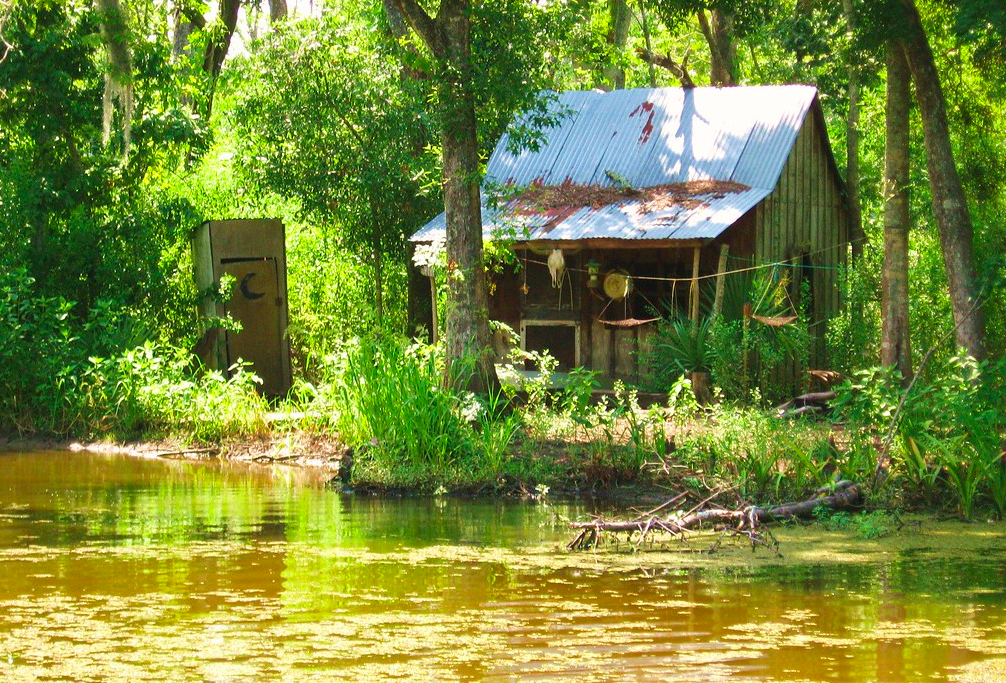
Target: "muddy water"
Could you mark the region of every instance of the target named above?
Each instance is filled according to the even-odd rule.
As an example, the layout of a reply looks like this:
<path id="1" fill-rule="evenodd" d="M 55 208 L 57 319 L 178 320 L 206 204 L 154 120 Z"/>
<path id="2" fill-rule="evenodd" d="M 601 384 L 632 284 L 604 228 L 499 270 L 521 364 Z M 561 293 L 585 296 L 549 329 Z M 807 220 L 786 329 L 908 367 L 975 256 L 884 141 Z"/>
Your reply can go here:
<path id="1" fill-rule="evenodd" d="M 860 542 L 846 535 L 784 529 L 782 559 L 736 547 L 704 555 L 712 541 L 700 537 L 667 552 L 567 554 L 559 549 L 568 537 L 561 519 L 586 513 L 575 505 L 426 500 L 379 500 L 334 494 L 312 474 L 90 455 L 0 454 L 0 681 L 334 681 L 432 680 L 707 681 L 1006 681 L 1006 527 L 915 525 L 885 543 Z"/>

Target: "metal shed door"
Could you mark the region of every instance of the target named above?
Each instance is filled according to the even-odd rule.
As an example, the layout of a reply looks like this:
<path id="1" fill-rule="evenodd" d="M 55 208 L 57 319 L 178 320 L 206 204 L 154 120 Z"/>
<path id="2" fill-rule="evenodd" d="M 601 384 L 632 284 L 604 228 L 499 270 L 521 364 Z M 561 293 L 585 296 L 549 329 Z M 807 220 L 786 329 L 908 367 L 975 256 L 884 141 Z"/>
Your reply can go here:
<path id="1" fill-rule="evenodd" d="M 262 391 L 267 394 L 278 394 L 282 389 L 282 341 L 280 325 L 280 310 L 282 302 L 279 296 L 278 277 L 276 260 L 272 258 L 226 262 L 222 264 L 223 271 L 236 279 L 233 295 L 225 305 L 227 312 L 242 324 L 241 332 L 227 332 L 228 365 L 235 363 L 239 358 L 252 363 L 254 372 L 263 380 Z"/>

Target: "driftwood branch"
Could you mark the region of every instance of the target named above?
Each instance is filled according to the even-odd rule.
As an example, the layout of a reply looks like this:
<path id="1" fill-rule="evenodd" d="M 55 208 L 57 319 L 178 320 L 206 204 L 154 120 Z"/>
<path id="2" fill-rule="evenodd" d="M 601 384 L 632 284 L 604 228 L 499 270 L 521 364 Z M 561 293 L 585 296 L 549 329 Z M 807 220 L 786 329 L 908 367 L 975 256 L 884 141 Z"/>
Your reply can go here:
<path id="1" fill-rule="evenodd" d="M 687 531 L 704 526 L 728 525 L 738 532 L 746 532 L 753 543 L 757 540 L 754 535 L 759 525 L 782 520 L 812 517 L 815 509 L 843 510 L 857 506 L 861 499 L 859 488 L 854 482 L 844 480 L 819 492 L 817 496 L 807 500 L 763 508 L 753 506 L 732 510 L 716 508 L 675 512 L 664 516 L 649 516 L 626 521 L 595 519 L 590 521 L 570 523 L 570 528 L 579 530 L 579 535 L 566 547 L 571 550 L 581 550 L 595 547 L 602 532 L 617 532 L 639 533 L 642 538 L 655 532 L 663 532 L 677 537 Z"/>
<path id="2" fill-rule="evenodd" d="M 182 449 L 170 451 L 162 451 L 156 453 L 157 457 L 169 459 L 188 459 L 194 456 L 202 456 L 208 458 L 216 457 L 221 449 L 213 447 L 207 448 L 196 448 Z"/>

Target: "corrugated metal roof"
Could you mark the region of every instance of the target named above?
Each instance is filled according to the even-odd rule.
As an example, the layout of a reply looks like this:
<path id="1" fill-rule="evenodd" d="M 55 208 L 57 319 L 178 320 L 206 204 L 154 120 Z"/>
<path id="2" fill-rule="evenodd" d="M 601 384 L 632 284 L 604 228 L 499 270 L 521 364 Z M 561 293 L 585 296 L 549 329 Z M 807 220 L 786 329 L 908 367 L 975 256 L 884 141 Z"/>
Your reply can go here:
<path id="1" fill-rule="evenodd" d="M 509 215 L 483 208 L 484 233 L 488 239 L 497 231 L 518 225 L 528 232 L 516 239 L 573 240 L 603 238 L 628 239 L 704 239 L 716 237 L 769 194 L 775 186 L 817 91 L 813 86 L 787 85 L 720 88 L 697 88 L 686 90 L 671 88 L 622 90 L 610 92 L 568 92 L 558 95 L 551 110 L 565 113 L 558 125 L 545 131 L 538 149 L 513 155 L 506 148 L 509 138 L 503 137 L 488 162 L 486 182 L 522 186 L 534 183 L 549 185 L 574 184 L 611 186 L 615 184 L 608 172 L 637 188 L 699 180 L 730 180 L 750 187 L 745 191 L 702 196 L 691 207 L 677 206 L 643 213 L 639 201 L 621 201 L 599 209 L 581 208 L 562 216 Z M 446 221 L 442 213 L 410 238 L 418 242 L 443 239 Z"/>

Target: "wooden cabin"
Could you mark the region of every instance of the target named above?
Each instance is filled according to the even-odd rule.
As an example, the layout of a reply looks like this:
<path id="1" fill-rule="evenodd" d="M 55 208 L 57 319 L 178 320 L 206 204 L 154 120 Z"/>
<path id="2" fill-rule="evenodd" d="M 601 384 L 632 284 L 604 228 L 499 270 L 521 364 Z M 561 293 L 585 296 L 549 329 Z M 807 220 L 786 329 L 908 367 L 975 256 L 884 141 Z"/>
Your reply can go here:
<path id="1" fill-rule="evenodd" d="M 718 273 L 758 268 L 789 279 L 794 293 L 805 278 L 806 306 L 815 338 L 814 363 L 825 363 L 824 336 L 828 319 L 839 310 L 838 272 L 846 258 L 848 235 L 845 189 L 832 154 L 816 89 L 802 85 L 718 88 L 669 88 L 561 93 L 552 104 L 558 123 L 545 131 L 537 149 L 512 153 L 506 135 L 498 144 L 487 166 L 486 188 L 512 188 L 514 198 L 483 207 L 485 239 L 511 239 L 522 267 L 493 278 L 490 316 L 519 332 L 523 349 L 551 351 L 561 370 L 584 366 L 611 378 L 637 380 L 641 371 L 638 354 L 654 331 L 653 319 L 674 308 L 694 318 L 700 314 L 700 289 Z M 410 238 L 417 243 L 443 241 L 446 226 L 442 214 Z M 564 263 L 563 274 L 555 280 L 548 261 Z"/>

